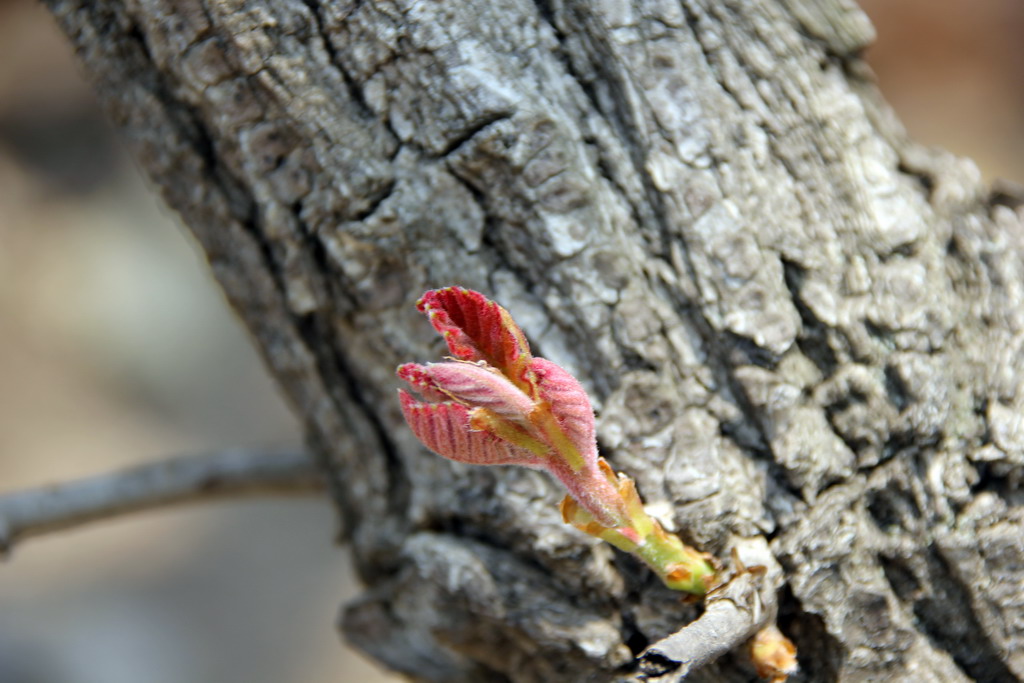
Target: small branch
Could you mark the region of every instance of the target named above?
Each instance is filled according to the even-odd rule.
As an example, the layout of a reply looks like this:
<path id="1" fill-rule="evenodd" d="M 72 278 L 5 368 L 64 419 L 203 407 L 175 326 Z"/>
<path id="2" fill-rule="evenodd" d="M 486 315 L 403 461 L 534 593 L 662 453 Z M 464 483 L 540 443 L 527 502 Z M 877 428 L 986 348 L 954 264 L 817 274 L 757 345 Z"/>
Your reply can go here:
<path id="1" fill-rule="evenodd" d="M 7 554 L 15 544 L 27 538 L 79 526 L 91 522 L 130 513 L 188 502 L 252 495 L 281 494 L 299 495 L 323 490 L 324 484 L 308 455 L 301 453 L 272 453 L 232 450 L 205 455 L 176 458 L 62 484 L 0 495 L 0 554 Z"/>
<path id="2" fill-rule="evenodd" d="M 772 556 L 764 539 L 759 537 L 738 542 L 734 552 L 737 566 L 753 568 L 743 569 L 730 581 L 707 596 L 704 613 L 696 620 L 670 636 L 651 645 L 637 659 L 639 673 L 637 680 L 646 682 L 673 683 L 683 680 L 691 673 L 741 645 L 775 617 L 776 608 L 776 591 L 781 578 L 780 568 Z"/>
<path id="3" fill-rule="evenodd" d="M 641 654 L 638 662 L 644 681 L 672 682 L 684 680 L 686 676 L 745 642 L 767 621 L 768 614 L 757 606 L 756 575 L 745 572 L 708 597 L 705 611 L 701 617 L 672 635 L 654 644 Z"/>

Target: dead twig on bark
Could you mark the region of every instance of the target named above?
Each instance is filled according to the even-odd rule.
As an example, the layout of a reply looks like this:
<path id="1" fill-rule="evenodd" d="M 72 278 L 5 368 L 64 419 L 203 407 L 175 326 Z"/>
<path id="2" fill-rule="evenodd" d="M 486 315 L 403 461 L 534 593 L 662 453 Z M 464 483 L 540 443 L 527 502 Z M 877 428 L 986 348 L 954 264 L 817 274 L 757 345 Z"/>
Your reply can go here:
<path id="1" fill-rule="evenodd" d="M 708 595 L 704 613 L 698 619 L 671 635 L 651 645 L 637 658 L 638 681 L 665 683 L 673 683 L 683 680 L 691 673 L 741 645 L 760 629 L 774 620 L 777 609 L 776 591 L 781 580 L 781 570 L 772 556 L 764 539 L 759 537 L 738 542 L 733 553 L 738 572 L 734 578 Z"/>

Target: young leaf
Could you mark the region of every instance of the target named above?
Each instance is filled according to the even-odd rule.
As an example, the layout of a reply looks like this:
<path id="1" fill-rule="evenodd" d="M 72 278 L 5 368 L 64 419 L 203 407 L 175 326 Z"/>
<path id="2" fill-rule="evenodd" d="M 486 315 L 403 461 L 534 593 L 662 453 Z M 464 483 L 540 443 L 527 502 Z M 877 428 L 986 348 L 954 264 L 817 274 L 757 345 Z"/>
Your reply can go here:
<path id="1" fill-rule="evenodd" d="M 482 361 L 497 369 L 522 388 L 527 389 L 533 384 L 525 372 L 532 357 L 525 336 L 506 310 L 480 293 L 459 287 L 449 287 L 426 292 L 417 303 L 417 308 L 428 315 L 430 322 L 444 338 L 452 355 L 459 360 Z"/>
<path id="2" fill-rule="evenodd" d="M 595 433 L 595 419 L 592 406 L 585 390 L 571 374 L 551 361 L 541 358 L 534 358 L 529 365 L 536 378 L 539 398 L 546 402 L 560 429 L 578 453 L 582 461 L 589 464 L 596 463 L 597 457 L 597 447 Z"/>
<path id="3" fill-rule="evenodd" d="M 500 438 L 489 432 L 471 429 L 470 410 L 461 404 L 449 402 L 439 403 L 426 403 L 417 400 L 406 391 L 399 390 L 401 409 L 406 420 L 413 432 L 421 442 L 434 452 L 446 458 L 463 463 L 483 465 L 517 465 L 537 468 L 541 461 L 538 457 L 529 451 Z"/>

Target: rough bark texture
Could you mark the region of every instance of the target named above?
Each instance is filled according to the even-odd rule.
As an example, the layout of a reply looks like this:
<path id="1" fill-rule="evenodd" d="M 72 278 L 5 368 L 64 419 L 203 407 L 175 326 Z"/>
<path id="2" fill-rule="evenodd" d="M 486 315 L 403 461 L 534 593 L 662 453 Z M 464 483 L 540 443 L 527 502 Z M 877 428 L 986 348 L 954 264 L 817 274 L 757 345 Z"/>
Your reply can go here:
<path id="1" fill-rule="evenodd" d="M 394 392 L 396 363 L 439 358 L 441 345 L 411 305 L 426 288 L 458 283 L 485 292 L 509 308 L 542 354 L 574 371 L 596 400 L 602 451 L 692 542 L 725 558 L 734 539 L 765 534 L 785 571 L 780 623 L 800 647 L 803 681 L 1007 681 L 1024 679 L 1024 389 L 1024 231 L 1010 199 L 989 197 L 972 164 L 911 144 L 878 97 L 857 54 L 873 37 L 868 21 L 849 0 L 369 0 L 48 0 L 148 175 L 193 231 L 221 284 L 306 424 L 310 441 L 335 482 L 333 490 L 368 590 L 342 617 L 348 639 L 388 665 L 427 681 L 569 681 L 614 678 L 644 645 L 679 628 L 696 614 L 629 558 L 589 541 L 558 520 L 556 485 L 536 472 L 457 466 L 425 452 L 402 424 Z M 741 657 L 725 657 L 690 680 L 743 681 L 753 676 Z"/>

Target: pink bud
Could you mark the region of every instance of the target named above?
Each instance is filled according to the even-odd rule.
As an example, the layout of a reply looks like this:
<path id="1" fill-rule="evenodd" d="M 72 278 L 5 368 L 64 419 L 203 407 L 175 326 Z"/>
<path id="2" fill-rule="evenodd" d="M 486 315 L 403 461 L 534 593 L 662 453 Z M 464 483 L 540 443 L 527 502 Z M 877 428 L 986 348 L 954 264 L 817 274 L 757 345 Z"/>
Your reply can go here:
<path id="1" fill-rule="evenodd" d="M 460 361 L 421 365 L 411 363 L 401 366 L 397 372 L 429 401 L 421 403 L 402 391 L 402 409 L 413 431 L 429 448 L 450 459 L 477 464 L 518 464 L 546 469 L 565 485 L 573 499 L 604 527 L 622 527 L 627 513 L 614 476 L 597 456 L 594 412 L 584 388 L 566 371 L 548 360 L 532 357 L 522 332 L 504 309 L 477 292 L 453 287 L 427 292 L 417 306 L 429 315 L 433 326 L 444 335 L 451 351 Z"/>

